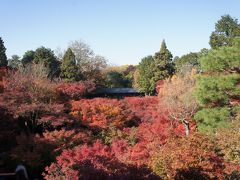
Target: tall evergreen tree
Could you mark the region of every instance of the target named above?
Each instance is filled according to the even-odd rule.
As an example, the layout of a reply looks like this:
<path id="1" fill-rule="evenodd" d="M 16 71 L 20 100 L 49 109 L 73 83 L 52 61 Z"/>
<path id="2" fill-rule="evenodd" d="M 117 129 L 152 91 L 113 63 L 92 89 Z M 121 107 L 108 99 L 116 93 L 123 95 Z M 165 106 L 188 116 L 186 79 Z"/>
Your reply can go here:
<path id="1" fill-rule="evenodd" d="M 214 49 L 218 48 L 222 46 L 231 46 L 233 41 L 235 37 L 240 36 L 240 24 L 238 24 L 238 20 L 234 18 L 233 18 L 229 15 L 223 15 L 225 16 L 221 16 L 221 18 L 215 25 L 215 31 L 213 32 L 212 33 L 210 37 L 210 43 L 209 41 L 210 46 Z"/>
<path id="2" fill-rule="evenodd" d="M 174 66 L 172 61 L 172 57 L 173 57 L 171 53 L 167 48 L 165 41 L 166 40 L 163 40 L 161 46 L 160 51 L 155 53 L 153 66 L 152 69 L 154 73 L 154 79 L 153 77 L 155 83 L 159 80 L 165 79 L 166 78 L 170 76 L 174 73 Z"/>
<path id="3" fill-rule="evenodd" d="M 0 38 L 0 67 L 4 67 L 7 66 L 8 63 L 6 53 L 5 54 L 6 49 L 4 45 L 4 43 L 1 37 Z"/>
<path id="4" fill-rule="evenodd" d="M 69 48 L 68 48 L 63 57 L 62 63 L 61 66 L 61 72 L 60 76 L 65 79 L 65 80 L 70 82 L 78 80 L 79 76 L 78 72 L 78 68 L 76 64 L 75 56 L 71 49 Z"/>

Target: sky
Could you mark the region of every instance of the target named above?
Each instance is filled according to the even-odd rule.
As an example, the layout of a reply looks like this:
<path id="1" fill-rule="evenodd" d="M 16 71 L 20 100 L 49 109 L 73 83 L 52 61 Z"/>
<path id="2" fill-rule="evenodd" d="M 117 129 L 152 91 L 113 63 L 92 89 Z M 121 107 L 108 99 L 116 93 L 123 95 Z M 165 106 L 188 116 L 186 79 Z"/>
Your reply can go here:
<path id="1" fill-rule="evenodd" d="M 228 14 L 240 20 L 240 0 L 0 0 L 0 15 L 1 19 L 0 28 L 0 36 L 4 41 L 8 58 L 15 54 L 21 56 L 28 50 L 34 50 L 39 47 L 42 46 L 56 50 L 57 48 L 66 49 L 70 41 L 80 40 L 88 44 L 96 54 L 103 56 L 112 64 L 118 65 L 129 64 L 138 64 L 142 58 L 148 55 L 154 55 L 155 52 L 159 51 L 162 40 L 165 39 L 168 49 L 172 52 L 173 56 L 180 56 L 187 53 L 200 51 L 203 48 L 209 48 L 209 37 L 214 28 L 216 22 L 220 19 L 222 15 Z"/>

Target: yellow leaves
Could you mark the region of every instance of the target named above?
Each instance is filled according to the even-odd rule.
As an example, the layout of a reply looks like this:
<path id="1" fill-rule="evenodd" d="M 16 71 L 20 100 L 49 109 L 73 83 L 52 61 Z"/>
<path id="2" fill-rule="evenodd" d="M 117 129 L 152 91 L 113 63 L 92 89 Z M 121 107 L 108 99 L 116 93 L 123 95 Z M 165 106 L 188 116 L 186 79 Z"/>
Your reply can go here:
<path id="1" fill-rule="evenodd" d="M 240 136 L 240 122 L 237 118 L 231 125 L 231 128 L 228 128 L 220 129 L 216 135 L 217 141 L 217 145 L 221 150 L 221 151 L 224 155 L 224 159 L 229 162 L 240 164 L 240 142 L 239 144 Z"/>
<path id="2" fill-rule="evenodd" d="M 78 116 L 79 115 L 79 111 L 73 111 L 69 113 L 71 114 L 70 115 L 74 116 Z"/>
<path id="3" fill-rule="evenodd" d="M 119 114 L 120 112 L 120 108 L 118 107 L 114 107 L 110 105 L 101 105 L 103 106 L 99 106 L 99 110 L 104 113 L 108 114 L 110 116 L 115 116 Z"/>
<path id="4" fill-rule="evenodd" d="M 194 77 L 198 72 L 196 68 L 192 68 L 190 77 Z"/>

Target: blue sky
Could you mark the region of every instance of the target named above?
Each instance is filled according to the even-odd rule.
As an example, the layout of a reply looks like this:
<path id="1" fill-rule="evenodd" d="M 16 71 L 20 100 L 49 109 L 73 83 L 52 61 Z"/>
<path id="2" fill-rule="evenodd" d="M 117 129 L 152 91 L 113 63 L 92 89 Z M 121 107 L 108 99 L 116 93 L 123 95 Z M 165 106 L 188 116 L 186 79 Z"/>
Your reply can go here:
<path id="1" fill-rule="evenodd" d="M 160 47 L 161 42 L 164 38 L 168 47 L 174 56 L 180 56 L 187 53 L 198 51 L 203 48 L 209 48 L 208 42 L 210 34 L 214 29 L 215 22 L 220 19 L 221 15 L 228 14 L 240 20 L 240 0 L 0 0 L 0 14 L 1 20 L 0 35 L 4 40 L 8 58 L 15 54 L 22 56 L 26 50 L 35 49 L 40 46 L 50 47 L 53 51 L 59 47 L 65 49 L 70 41 L 75 40 L 82 40 L 91 46 L 96 54 L 100 54 L 108 59 L 110 63 L 119 65 L 124 64 L 138 64 L 141 59 L 145 56 L 154 54 Z"/>

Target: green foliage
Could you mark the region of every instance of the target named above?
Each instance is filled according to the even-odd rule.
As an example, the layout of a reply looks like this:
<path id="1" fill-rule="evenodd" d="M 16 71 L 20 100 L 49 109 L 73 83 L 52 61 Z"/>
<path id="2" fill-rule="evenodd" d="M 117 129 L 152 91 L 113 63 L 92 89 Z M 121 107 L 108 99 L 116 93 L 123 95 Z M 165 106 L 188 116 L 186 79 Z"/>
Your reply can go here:
<path id="1" fill-rule="evenodd" d="M 199 123 L 198 128 L 201 131 L 206 133 L 210 133 L 218 128 L 227 127 L 228 125 L 227 121 L 231 118 L 229 109 L 228 107 L 224 107 L 222 108 L 205 108 L 197 112 L 194 117 L 197 122 Z"/>
<path id="2" fill-rule="evenodd" d="M 125 77 L 124 76 L 122 73 L 116 71 L 112 71 L 107 73 L 105 81 L 106 81 L 106 86 L 110 88 L 122 88 L 129 87 L 131 86 L 131 82 Z"/>
<path id="3" fill-rule="evenodd" d="M 238 86 L 237 86 L 240 81 L 240 76 L 239 74 L 235 74 L 221 75 L 215 74 L 217 75 L 207 76 L 200 76 L 198 79 L 197 84 L 197 88 L 198 86 L 196 93 L 199 101 L 202 105 L 211 106 L 222 106 L 228 104 L 229 104 L 230 99 L 235 97 L 240 96 L 240 90 Z"/>
<path id="4" fill-rule="evenodd" d="M 227 126 L 229 120 L 234 118 L 237 114 L 237 110 L 239 105 L 240 95 L 240 90 L 239 86 L 240 82 L 240 76 L 239 72 L 240 62 L 240 55 L 239 51 L 240 43 L 240 39 L 235 39 L 233 47 L 222 47 L 216 50 L 212 50 L 205 56 L 200 59 L 201 66 L 203 74 L 199 76 L 197 82 L 196 95 L 199 102 L 202 106 L 202 110 L 201 110 L 195 115 L 195 119 L 199 122 L 198 127 L 201 130 L 207 132 L 215 131 L 217 128 Z"/>
<path id="5" fill-rule="evenodd" d="M 200 66 L 199 65 L 199 54 L 197 53 L 190 53 L 185 55 L 184 55 L 179 58 L 178 58 L 174 61 L 175 67 L 177 72 L 181 72 L 184 73 L 186 72 L 182 72 L 186 66 L 186 65 L 190 67 L 191 68 Z M 188 69 L 188 71 L 191 71 L 191 69 Z"/>
<path id="6" fill-rule="evenodd" d="M 124 78 L 128 81 L 128 87 L 133 87 L 134 75 L 134 74 L 136 70 L 136 66 L 132 65 L 127 65 L 126 69 L 123 71 Z"/>
<path id="7" fill-rule="evenodd" d="M 110 126 L 109 128 L 101 131 L 100 136 L 100 137 L 104 143 L 104 144 L 111 145 L 114 140 L 119 139 L 123 139 L 127 140 L 128 143 L 133 146 L 134 145 L 137 143 L 137 139 L 136 135 L 137 133 L 137 129 L 134 127 L 131 128 L 130 132 L 128 132 L 126 133 L 125 131 L 121 130 L 114 126 Z"/>
<path id="8" fill-rule="evenodd" d="M 22 64 L 25 65 L 29 63 L 32 63 L 34 59 L 35 51 L 31 50 L 27 51 L 26 51 L 23 56 L 22 60 Z"/>
<path id="9" fill-rule="evenodd" d="M 6 53 L 5 54 L 6 49 L 4 45 L 4 43 L 1 37 L 0 38 L 0 67 L 4 67 L 7 66 L 8 63 Z"/>
<path id="10" fill-rule="evenodd" d="M 53 51 L 51 49 L 43 47 L 40 47 L 36 49 L 34 56 L 33 62 L 36 64 L 42 63 L 47 68 L 49 72 L 48 77 L 51 78 L 59 72 L 59 65 L 60 65 L 58 61 L 57 61 Z"/>
<path id="11" fill-rule="evenodd" d="M 233 18 L 229 15 L 223 15 L 225 16 L 221 16 L 221 18 L 215 25 L 215 31 L 213 32 L 212 33 L 210 37 L 210 43 L 209 41 L 210 46 L 214 49 L 218 48 L 222 46 L 231 46 L 234 38 L 240 35 L 240 25 L 238 24 L 238 20 Z"/>
<path id="12" fill-rule="evenodd" d="M 154 63 L 152 69 L 150 69 L 154 71 L 154 80 L 155 84 L 158 80 L 160 80 L 164 79 L 170 76 L 174 73 L 174 67 L 172 61 L 172 55 L 170 51 L 167 48 L 165 41 L 163 40 L 162 44 L 161 45 L 160 51 L 155 53 L 154 59 Z"/>
<path id="13" fill-rule="evenodd" d="M 135 84 L 136 88 L 138 88 L 141 92 L 145 92 L 147 94 L 152 93 L 156 90 L 155 89 L 156 82 L 153 81 L 154 74 L 152 69 L 154 62 L 154 60 L 152 56 L 147 56 L 142 59 L 137 68 L 138 72 L 139 73 L 137 77 L 135 75 Z"/>
<path id="14" fill-rule="evenodd" d="M 162 44 L 161 45 L 160 51 L 155 53 L 154 57 L 150 56 L 148 56 L 142 59 L 137 68 L 137 73 L 139 73 L 135 75 L 135 87 L 139 89 L 141 92 L 145 92 L 145 94 L 155 94 L 156 90 L 156 85 L 159 80 L 162 80 L 172 75 L 173 75 L 174 71 L 175 71 L 174 66 L 172 62 L 172 55 L 170 51 L 167 48 L 165 41 L 163 40 Z"/>
<path id="15" fill-rule="evenodd" d="M 78 76 L 78 68 L 76 64 L 75 56 L 71 49 L 69 47 L 68 49 L 64 55 L 63 58 L 61 66 L 61 75 L 59 75 L 67 81 L 71 82 L 75 81 L 79 79 Z"/>
<path id="16" fill-rule="evenodd" d="M 17 55 L 12 55 L 11 59 L 8 59 L 8 66 L 13 67 L 11 68 L 16 68 L 16 69 L 20 68 L 21 64 L 21 61 L 19 56 Z"/>
<path id="17" fill-rule="evenodd" d="M 235 39 L 234 44 L 236 44 L 232 47 L 224 47 L 217 50 L 213 50 L 208 53 L 208 55 L 201 58 L 201 66 L 203 71 L 206 72 L 210 71 L 213 72 L 234 71 L 233 70 L 239 69 L 240 65 L 240 50 L 239 52 L 240 44 L 240 39 Z"/>

